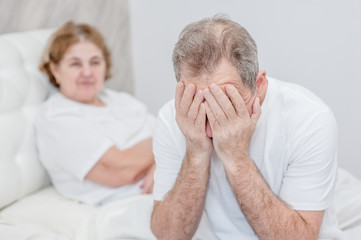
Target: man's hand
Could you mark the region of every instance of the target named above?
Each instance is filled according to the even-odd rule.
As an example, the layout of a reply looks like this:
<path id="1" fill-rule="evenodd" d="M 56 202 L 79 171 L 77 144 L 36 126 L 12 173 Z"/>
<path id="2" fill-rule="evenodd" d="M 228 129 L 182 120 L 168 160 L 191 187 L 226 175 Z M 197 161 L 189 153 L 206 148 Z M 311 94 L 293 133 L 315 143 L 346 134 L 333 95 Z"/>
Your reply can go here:
<path id="1" fill-rule="evenodd" d="M 212 140 L 206 135 L 206 110 L 202 91 L 196 92 L 195 86 L 191 83 L 186 86 L 181 81 L 177 86 L 175 100 L 176 116 L 176 120 L 179 127 L 186 139 L 187 151 L 183 161 L 182 166 L 172 189 L 162 201 L 155 201 L 154 208 L 151 220 L 151 228 L 153 233 L 157 239 L 191 239 L 196 231 L 200 222 L 204 207 L 210 169 L 210 160 L 213 149 Z"/>
<path id="2" fill-rule="evenodd" d="M 206 120 L 206 112 L 205 103 L 203 102 L 204 98 L 202 91 L 200 90 L 196 92 L 195 86 L 193 84 L 189 84 L 186 86 L 180 81 L 177 86 L 175 99 L 176 117 L 177 124 L 184 135 L 186 139 L 187 149 L 187 154 L 197 157 L 194 159 L 210 159 L 211 154 L 213 150 L 212 142 L 210 138 L 206 134 L 205 126 Z"/>
<path id="3" fill-rule="evenodd" d="M 220 87 L 215 84 L 211 84 L 210 89 L 204 89 L 204 96 L 206 100 L 206 113 L 212 130 L 213 138 L 213 144 L 218 156 L 224 165 L 226 169 L 238 163 L 242 159 L 249 159 L 248 157 L 249 145 L 258 120 L 261 113 L 259 98 L 257 97 L 254 101 L 251 114 L 249 113 L 241 96 L 237 90 L 233 85 L 227 85 L 224 93 Z"/>

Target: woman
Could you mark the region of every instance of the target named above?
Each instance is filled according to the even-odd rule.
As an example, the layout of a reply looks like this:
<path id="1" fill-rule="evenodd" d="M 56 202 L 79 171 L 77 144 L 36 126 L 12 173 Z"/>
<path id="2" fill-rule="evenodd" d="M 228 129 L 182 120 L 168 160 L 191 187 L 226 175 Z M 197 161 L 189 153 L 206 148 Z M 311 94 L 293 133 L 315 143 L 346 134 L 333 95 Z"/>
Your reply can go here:
<path id="1" fill-rule="evenodd" d="M 103 38 L 97 30 L 87 24 L 75 24 L 69 21 L 54 33 L 44 54 L 40 69 L 49 76 L 49 81 L 60 90 L 46 101 L 36 122 L 37 142 L 40 158 L 48 172 L 54 186 L 62 194 L 70 198 L 94 205 L 100 205 L 116 199 L 127 197 L 142 193 L 151 193 L 153 186 L 154 162 L 152 151 L 152 133 L 154 125 L 154 119 L 147 111 L 145 106 L 129 94 L 116 92 L 108 89 L 103 89 L 104 81 L 110 77 L 111 58 Z"/>

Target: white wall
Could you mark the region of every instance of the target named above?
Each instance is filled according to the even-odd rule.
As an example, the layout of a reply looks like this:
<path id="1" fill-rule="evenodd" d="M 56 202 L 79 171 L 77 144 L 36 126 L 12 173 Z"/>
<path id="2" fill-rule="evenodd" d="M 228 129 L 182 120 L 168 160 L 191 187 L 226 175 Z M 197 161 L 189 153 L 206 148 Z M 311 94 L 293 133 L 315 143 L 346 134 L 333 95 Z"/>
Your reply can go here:
<path id="1" fill-rule="evenodd" d="M 180 1 L 158 0 L 131 0 L 130 7 L 133 60 L 134 60 L 135 92 L 136 96 L 147 104 L 151 110 L 155 114 L 165 102 L 173 97 L 175 85 L 175 81 L 171 59 L 172 49 L 182 28 L 190 22 L 219 13 L 228 14 L 231 18 L 247 28 L 258 44 L 260 65 L 270 75 L 285 81 L 298 83 L 310 89 L 322 98 L 333 110 L 337 118 L 339 130 L 339 164 L 361 178 L 361 97 L 360 93 L 361 85 L 361 78 L 359 72 L 361 68 L 361 13 L 361 0 L 308 0 L 298 1 L 278 0 L 274 1 L 266 0 L 247 1 L 243 0 L 184 0 Z"/>

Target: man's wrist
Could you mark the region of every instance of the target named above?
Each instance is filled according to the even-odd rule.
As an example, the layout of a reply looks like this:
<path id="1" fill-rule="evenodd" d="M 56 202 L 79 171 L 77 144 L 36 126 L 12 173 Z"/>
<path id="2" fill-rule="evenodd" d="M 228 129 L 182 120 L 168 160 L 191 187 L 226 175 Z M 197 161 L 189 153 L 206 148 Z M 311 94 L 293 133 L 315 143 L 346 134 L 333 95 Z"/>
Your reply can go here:
<path id="1" fill-rule="evenodd" d="M 201 150 L 187 148 L 186 155 L 186 159 L 194 164 L 204 166 L 208 166 L 210 162 L 212 151 L 199 151 Z"/>
<path id="2" fill-rule="evenodd" d="M 233 157 L 227 157 L 227 159 L 220 159 L 222 162 L 226 172 L 227 172 L 227 176 L 229 174 L 233 175 L 237 175 L 247 170 L 251 167 L 252 167 L 253 162 L 251 160 L 248 154 L 249 153 L 242 153 L 237 156 Z"/>

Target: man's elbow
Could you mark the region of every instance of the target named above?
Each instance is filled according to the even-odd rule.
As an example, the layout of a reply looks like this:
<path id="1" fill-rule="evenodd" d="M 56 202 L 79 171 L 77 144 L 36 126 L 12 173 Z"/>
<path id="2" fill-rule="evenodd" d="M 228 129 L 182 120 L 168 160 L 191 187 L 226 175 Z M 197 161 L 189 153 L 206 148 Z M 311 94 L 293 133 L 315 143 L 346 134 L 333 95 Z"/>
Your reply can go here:
<path id="1" fill-rule="evenodd" d="M 151 221 L 151 225 L 150 223 L 151 230 L 153 234 L 156 238 L 157 239 L 161 239 L 161 235 L 157 225 L 155 223 L 152 217 Z"/>
<path id="2" fill-rule="evenodd" d="M 171 225 L 173 224 L 168 224 L 170 220 L 161 219 L 157 219 L 157 217 L 152 216 L 151 221 L 150 227 L 153 234 L 156 238 L 158 240 L 170 240 L 168 239 L 177 240 L 189 240 L 193 237 L 189 235 L 182 231 L 176 230 L 178 228 Z"/>
<path id="3" fill-rule="evenodd" d="M 154 236 L 155 236 L 157 240 L 170 240 L 168 239 L 177 240 L 184 240 L 188 238 L 179 237 L 181 236 L 177 235 L 171 231 L 171 230 L 156 223 L 156 221 L 152 220 L 151 221 L 151 230 Z"/>
<path id="4" fill-rule="evenodd" d="M 316 227 L 313 226 L 309 226 L 306 231 L 303 235 L 305 236 L 309 236 L 306 238 L 312 240 L 317 240 L 319 235 L 319 228 L 318 230 L 314 228 Z"/>
<path id="5" fill-rule="evenodd" d="M 156 239 L 160 240 L 161 239 L 166 239 L 164 235 L 163 237 L 164 231 L 165 230 L 164 228 L 162 232 L 162 229 L 158 223 L 157 224 L 157 220 L 155 216 L 154 215 L 154 209 L 153 212 L 151 219 L 150 227 L 153 234 L 156 238 Z"/>
<path id="6" fill-rule="evenodd" d="M 170 239 L 167 233 L 170 229 L 168 225 L 167 227 L 167 221 L 164 217 L 160 216 L 159 215 L 158 208 L 161 202 L 159 201 L 154 201 L 153 210 L 151 217 L 150 227 L 153 234 L 158 240 L 165 239 Z"/>
<path id="7" fill-rule="evenodd" d="M 298 230 L 301 232 L 297 235 L 301 235 L 307 237 L 307 239 L 313 240 L 317 240 L 319 235 L 325 211 L 296 211 L 297 214 L 302 223 L 301 225 L 304 226 Z"/>

